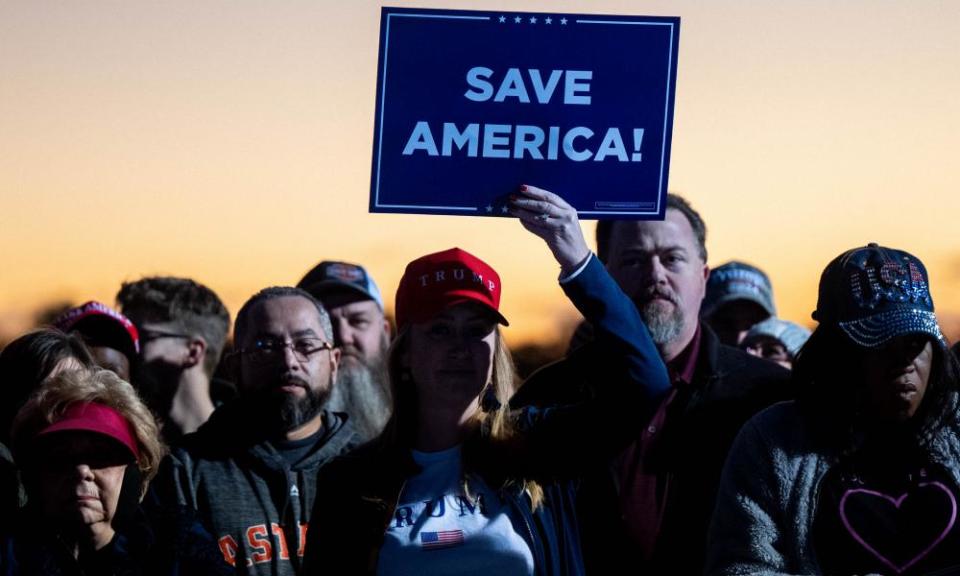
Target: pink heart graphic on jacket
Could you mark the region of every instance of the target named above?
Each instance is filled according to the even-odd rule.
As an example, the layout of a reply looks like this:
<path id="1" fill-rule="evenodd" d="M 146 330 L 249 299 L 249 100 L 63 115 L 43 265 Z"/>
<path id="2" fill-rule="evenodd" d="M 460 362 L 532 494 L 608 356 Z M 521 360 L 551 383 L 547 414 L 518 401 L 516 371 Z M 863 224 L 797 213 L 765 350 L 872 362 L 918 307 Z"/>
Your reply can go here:
<path id="1" fill-rule="evenodd" d="M 923 559 L 941 542 L 945 539 L 954 526 L 957 516 L 957 504 L 956 499 L 952 492 L 940 482 L 921 482 L 913 490 L 896 497 L 873 490 L 859 488 L 847 490 L 841 499 L 839 504 L 841 521 L 851 535 L 856 541 L 885 565 L 898 574 L 902 573 Z M 869 498 L 871 506 L 883 506 L 892 505 L 896 515 L 902 514 L 904 503 L 908 501 L 909 496 L 914 495 L 921 490 L 926 491 L 934 491 L 938 495 L 945 496 L 949 504 L 950 510 L 942 530 L 933 530 L 930 542 L 923 542 L 918 552 L 904 562 L 899 563 L 890 557 L 890 553 L 884 553 L 877 549 L 878 542 L 870 543 L 862 532 L 857 530 L 852 524 L 848 516 L 847 509 L 848 500 L 855 495 L 858 499 Z"/>

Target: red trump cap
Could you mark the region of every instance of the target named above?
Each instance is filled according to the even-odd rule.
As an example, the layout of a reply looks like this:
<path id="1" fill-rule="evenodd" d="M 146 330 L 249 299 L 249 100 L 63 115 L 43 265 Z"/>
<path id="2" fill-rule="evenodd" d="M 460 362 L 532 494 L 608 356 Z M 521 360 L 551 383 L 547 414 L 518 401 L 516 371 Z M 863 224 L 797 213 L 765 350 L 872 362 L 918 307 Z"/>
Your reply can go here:
<path id="1" fill-rule="evenodd" d="M 465 302 L 477 302 L 491 311 L 501 325 L 509 325 L 499 310 L 501 287 L 499 276 L 493 268 L 478 258 L 460 248 L 452 248 L 444 251 L 426 255 L 409 263 L 406 268 L 397 290 L 395 311 L 397 324 L 401 327 L 407 324 L 426 322 L 448 307 Z"/>

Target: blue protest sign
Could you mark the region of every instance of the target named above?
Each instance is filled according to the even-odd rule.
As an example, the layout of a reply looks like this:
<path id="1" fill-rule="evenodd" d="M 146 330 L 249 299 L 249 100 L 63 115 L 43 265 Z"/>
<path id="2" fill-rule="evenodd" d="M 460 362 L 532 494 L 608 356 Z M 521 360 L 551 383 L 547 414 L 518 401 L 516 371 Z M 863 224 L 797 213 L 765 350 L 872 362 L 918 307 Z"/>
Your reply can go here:
<path id="1" fill-rule="evenodd" d="M 505 198 L 524 183 L 552 190 L 577 208 L 581 218 L 662 219 L 669 169 L 680 18 L 382 8 L 370 211 L 387 212 L 505 216 Z"/>

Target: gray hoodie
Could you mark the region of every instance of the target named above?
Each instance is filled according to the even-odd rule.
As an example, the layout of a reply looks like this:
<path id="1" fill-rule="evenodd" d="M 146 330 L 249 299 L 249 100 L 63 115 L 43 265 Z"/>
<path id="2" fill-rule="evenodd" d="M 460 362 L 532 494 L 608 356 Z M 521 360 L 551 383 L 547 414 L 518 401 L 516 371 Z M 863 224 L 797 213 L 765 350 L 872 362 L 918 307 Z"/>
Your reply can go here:
<path id="1" fill-rule="evenodd" d="M 255 407 L 239 400 L 223 406 L 195 433 L 185 437 L 181 447 L 174 450 L 165 462 L 155 483 L 159 502 L 172 501 L 196 509 L 201 520 L 214 536 L 227 562 L 236 567 L 239 574 L 284 576 L 298 574 L 304 552 L 307 528 L 314 503 L 318 470 L 331 459 L 356 447 L 357 439 L 344 414 L 324 411 L 323 415 L 324 431 L 318 447 L 292 467 L 270 443 L 257 437 Z"/>

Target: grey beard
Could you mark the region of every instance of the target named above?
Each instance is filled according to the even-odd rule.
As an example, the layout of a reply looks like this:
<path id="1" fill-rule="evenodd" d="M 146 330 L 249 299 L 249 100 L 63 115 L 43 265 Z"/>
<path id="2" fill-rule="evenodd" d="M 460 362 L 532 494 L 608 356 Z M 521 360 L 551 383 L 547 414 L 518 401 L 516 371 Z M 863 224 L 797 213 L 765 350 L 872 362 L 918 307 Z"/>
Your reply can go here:
<path id="1" fill-rule="evenodd" d="M 354 429 L 364 442 L 372 439 L 380 434 L 392 412 L 391 394 L 387 382 L 386 371 L 382 362 L 373 368 L 362 362 L 348 366 L 341 364 L 336 381 L 328 404 L 329 410 L 346 412 Z"/>
<path id="2" fill-rule="evenodd" d="M 683 326 L 684 320 L 683 314 L 679 306 L 674 306 L 673 311 L 669 313 L 661 312 L 655 307 L 648 304 L 640 307 L 640 313 L 646 324 L 652 339 L 656 345 L 661 346 L 673 341 L 679 336 Z"/>

